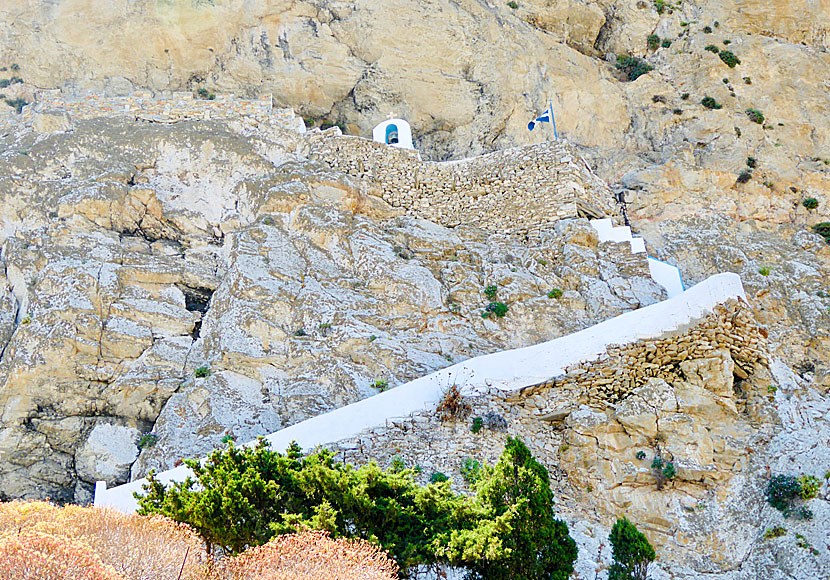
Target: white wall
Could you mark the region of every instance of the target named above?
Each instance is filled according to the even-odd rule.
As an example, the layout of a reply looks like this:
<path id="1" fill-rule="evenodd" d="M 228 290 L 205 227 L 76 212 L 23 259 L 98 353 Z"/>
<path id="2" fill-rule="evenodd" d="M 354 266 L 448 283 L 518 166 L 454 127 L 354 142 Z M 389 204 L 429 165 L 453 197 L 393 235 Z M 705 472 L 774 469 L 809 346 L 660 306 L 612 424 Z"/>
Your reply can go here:
<path id="1" fill-rule="evenodd" d="M 411 128 L 408 122 L 402 119 L 391 119 L 377 125 L 373 130 L 373 140 L 380 143 L 386 143 L 386 130 L 389 125 L 396 125 L 398 132 L 398 143 L 390 146 L 408 149 L 414 149 Z"/>
<path id="2" fill-rule="evenodd" d="M 579 332 L 530 347 L 499 352 L 470 359 L 361 401 L 302 422 L 267 436 L 274 450 L 284 451 L 292 440 L 307 449 L 353 436 L 367 428 L 384 425 L 388 421 L 437 404 L 446 388 L 455 383 L 465 392 L 472 393 L 492 386 L 508 391 L 549 380 L 564 373 L 565 367 L 599 358 L 610 344 L 624 344 L 643 339 L 656 337 L 690 323 L 710 313 L 715 306 L 731 298 L 745 298 L 741 280 L 736 274 L 727 273 L 713 276 L 671 299 L 626 313 Z M 110 489 L 101 481 L 96 486 L 95 505 L 115 507 L 126 512 L 133 512 L 138 506 L 131 493 L 141 491 L 142 479 Z M 161 482 L 182 481 L 190 472 L 185 466 L 157 475 Z"/>

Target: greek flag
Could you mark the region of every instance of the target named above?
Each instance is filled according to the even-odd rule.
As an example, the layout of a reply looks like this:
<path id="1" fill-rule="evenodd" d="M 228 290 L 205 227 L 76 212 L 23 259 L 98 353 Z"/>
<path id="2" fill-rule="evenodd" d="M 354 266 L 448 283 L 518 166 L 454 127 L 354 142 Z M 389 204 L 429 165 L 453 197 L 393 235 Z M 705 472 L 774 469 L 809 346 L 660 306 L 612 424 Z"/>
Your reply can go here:
<path id="1" fill-rule="evenodd" d="M 528 128 L 531 132 L 537 123 L 541 123 L 545 122 L 550 123 L 553 117 L 551 109 L 550 108 L 541 115 L 534 120 L 528 123 Z"/>

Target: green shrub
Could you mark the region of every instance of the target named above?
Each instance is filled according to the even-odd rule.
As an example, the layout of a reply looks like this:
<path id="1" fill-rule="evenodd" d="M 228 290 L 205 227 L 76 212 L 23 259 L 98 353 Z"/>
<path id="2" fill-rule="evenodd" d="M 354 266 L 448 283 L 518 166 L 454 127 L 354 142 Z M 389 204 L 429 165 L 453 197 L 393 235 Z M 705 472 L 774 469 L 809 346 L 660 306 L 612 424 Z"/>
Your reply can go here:
<path id="1" fill-rule="evenodd" d="M 433 484 L 444 482 L 449 480 L 449 477 L 442 472 L 436 471 L 430 477 L 429 481 Z"/>
<path id="2" fill-rule="evenodd" d="M 550 298 L 558 299 L 562 297 L 563 296 L 563 292 L 562 290 L 558 288 L 553 288 L 547 295 L 547 297 Z"/>
<path id="3" fill-rule="evenodd" d="M 753 169 L 757 167 L 757 161 L 754 157 L 750 156 L 746 158 L 746 163 L 747 167 L 752 168 L 754 168 Z"/>
<path id="4" fill-rule="evenodd" d="M 713 32 L 712 28 L 711 27 L 707 25 L 701 30 L 706 34 L 708 34 Z"/>
<path id="5" fill-rule="evenodd" d="M 158 441 L 158 437 L 155 433 L 147 432 L 141 435 L 137 443 L 138 449 L 143 449 L 151 447 L 155 445 Z"/>
<path id="6" fill-rule="evenodd" d="M 377 389 L 381 392 L 386 392 L 389 388 L 388 381 L 382 379 L 378 379 L 370 384 L 370 387 Z"/>
<path id="7" fill-rule="evenodd" d="M 783 513 L 786 517 L 792 513 L 793 505 L 797 499 L 801 499 L 801 487 L 796 476 L 782 474 L 773 476 L 769 481 L 765 489 L 765 498 L 770 505 Z"/>
<path id="8" fill-rule="evenodd" d="M 709 51 L 714 53 L 717 54 L 719 53 L 719 48 L 714 45 L 710 44 L 705 47 L 705 51 Z"/>
<path id="9" fill-rule="evenodd" d="M 547 470 L 535 460 L 528 449 L 520 440 L 508 437 L 505 449 L 494 468 L 484 468 L 481 477 L 474 486 L 475 525 L 452 531 L 440 552 L 450 561 L 467 568 L 473 578 L 492 580 L 567 580 L 573 572 L 577 554 L 577 548 L 564 522 L 555 519 L 553 513 L 553 498 Z"/>
<path id="10" fill-rule="evenodd" d="M 660 42 L 660 38 L 657 34 L 653 34 L 647 37 L 647 47 L 652 50 L 659 48 Z"/>
<path id="11" fill-rule="evenodd" d="M 746 170 L 741 171 L 737 178 L 737 183 L 742 183 L 740 184 L 747 183 L 752 177 L 752 173 L 750 170 L 744 169 Z"/>
<path id="12" fill-rule="evenodd" d="M 714 98 L 707 96 L 702 99 L 701 103 L 705 108 L 713 110 L 721 109 L 722 105 L 718 103 Z"/>
<path id="13" fill-rule="evenodd" d="M 800 495 L 802 499 L 807 500 L 813 499 L 817 496 L 822 484 L 818 478 L 811 475 L 803 474 L 797 478 L 798 483 L 800 486 Z"/>
<path id="14" fill-rule="evenodd" d="M 676 476 L 676 469 L 673 462 L 667 462 L 658 456 L 653 459 L 651 466 L 654 475 L 657 481 L 657 488 L 662 489 L 666 482 L 672 479 Z"/>
<path id="15" fill-rule="evenodd" d="M 22 113 L 22 109 L 29 104 L 24 98 L 16 98 L 14 99 L 4 98 L 5 103 L 9 106 L 13 108 L 18 114 Z"/>
<path id="16" fill-rule="evenodd" d="M 670 47 L 672 43 L 671 40 L 667 39 L 663 39 L 661 43 L 661 46 L 664 48 L 668 48 Z"/>
<path id="17" fill-rule="evenodd" d="M 655 9 L 659 14 L 663 14 L 670 5 L 666 0 L 653 0 L 653 4 Z"/>
<path id="18" fill-rule="evenodd" d="M 817 199 L 813 198 L 805 198 L 802 202 L 802 204 L 806 209 L 811 210 L 816 209 L 819 205 L 819 203 Z"/>
<path id="19" fill-rule="evenodd" d="M 786 529 L 780 526 L 775 526 L 775 527 L 767 529 L 762 537 L 766 540 L 784 536 L 786 533 Z"/>
<path id="20" fill-rule="evenodd" d="M 645 452 L 641 450 L 642 451 L 638 451 L 635 456 L 638 460 L 643 460 L 646 458 L 646 454 Z"/>
<path id="21" fill-rule="evenodd" d="M 502 302 L 491 302 L 485 309 L 484 313 L 481 315 L 485 318 L 488 318 L 492 314 L 500 318 L 505 316 L 508 310 L 508 306 Z"/>
<path id="22" fill-rule="evenodd" d="M 193 375 L 197 378 L 204 378 L 209 377 L 212 373 L 208 366 L 201 366 L 196 368 Z"/>
<path id="23" fill-rule="evenodd" d="M 628 55 L 618 55 L 617 59 L 616 68 L 626 74 L 628 81 L 633 81 L 645 74 L 653 70 L 653 67 L 640 58 Z"/>
<path id="24" fill-rule="evenodd" d="M 506 4 L 512 9 L 518 9 L 519 6 L 518 3 L 512 0 Z"/>
<path id="25" fill-rule="evenodd" d="M 768 267 L 763 266 L 758 269 L 759 274 L 763 276 L 769 276 L 770 272 L 770 271 Z"/>
<path id="26" fill-rule="evenodd" d="M 498 290 L 496 285 L 488 285 L 484 290 L 485 295 L 491 302 L 496 300 Z"/>
<path id="27" fill-rule="evenodd" d="M 727 39 L 725 39 L 722 41 L 724 45 L 728 45 L 731 44 L 731 40 Z"/>
<path id="28" fill-rule="evenodd" d="M 229 445 L 235 442 L 235 437 L 228 433 L 222 437 L 221 442 L 226 445 Z"/>
<path id="29" fill-rule="evenodd" d="M 618 518 L 612 528 L 609 538 L 612 548 L 613 563 L 609 570 L 608 580 L 646 580 L 648 566 L 656 557 L 655 551 L 645 535 L 640 532 L 627 518 Z"/>
<path id="30" fill-rule="evenodd" d="M 390 466 L 390 470 L 394 472 L 399 472 L 405 470 L 405 463 L 402 457 L 396 455 L 391 459 Z"/>
<path id="31" fill-rule="evenodd" d="M 728 67 L 733 68 L 741 63 L 740 59 L 729 50 L 722 50 L 719 54 L 721 59 Z"/>
<path id="32" fill-rule="evenodd" d="M 751 85 L 752 83 L 751 77 L 747 76 L 742 78 L 744 79 L 743 80 L 746 85 Z"/>
<path id="33" fill-rule="evenodd" d="M 813 231 L 818 234 L 824 237 L 826 242 L 830 245 L 830 222 L 823 222 L 812 226 Z"/>
<path id="34" fill-rule="evenodd" d="M 475 484 L 481 476 L 482 466 L 480 462 L 470 457 L 468 457 L 463 460 L 460 471 L 463 478 L 469 485 Z"/>
<path id="35" fill-rule="evenodd" d="M 751 121 L 755 123 L 763 125 L 765 118 L 763 114 L 758 110 L 750 108 L 746 110 L 746 114 Z"/>
<path id="36" fill-rule="evenodd" d="M 471 429 L 472 434 L 478 434 L 482 430 L 483 426 L 483 417 L 475 417 L 472 422 Z"/>

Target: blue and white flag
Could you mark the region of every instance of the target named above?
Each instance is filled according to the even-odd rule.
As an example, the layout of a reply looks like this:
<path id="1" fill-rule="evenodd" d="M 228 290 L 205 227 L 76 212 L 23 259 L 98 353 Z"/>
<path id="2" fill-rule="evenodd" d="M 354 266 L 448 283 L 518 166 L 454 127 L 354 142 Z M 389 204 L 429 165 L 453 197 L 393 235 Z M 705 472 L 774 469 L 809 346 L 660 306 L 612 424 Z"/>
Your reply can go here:
<path id="1" fill-rule="evenodd" d="M 537 123 L 549 122 L 548 123 L 552 122 L 552 113 L 550 109 L 548 109 L 541 115 L 534 120 L 528 123 L 528 128 L 531 132 Z"/>

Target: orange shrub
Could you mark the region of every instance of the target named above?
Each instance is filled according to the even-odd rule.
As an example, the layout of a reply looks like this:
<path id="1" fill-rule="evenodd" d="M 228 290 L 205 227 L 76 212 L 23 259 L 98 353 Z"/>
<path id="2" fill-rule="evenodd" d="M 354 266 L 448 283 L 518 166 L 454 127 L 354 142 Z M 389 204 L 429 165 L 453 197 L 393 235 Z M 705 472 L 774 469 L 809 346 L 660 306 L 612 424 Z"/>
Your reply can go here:
<path id="1" fill-rule="evenodd" d="M 0 579 L 17 580 L 127 580 L 107 566 L 82 543 L 63 537 L 54 536 L 34 531 L 28 531 L 18 534 L 11 531 L 0 537 Z"/>
<path id="2" fill-rule="evenodd" d="M 374 545 L 361 540 L 331 539 L 326 532 L 303 532 L 305 533 L 278 536 L 261 547 L 251 548 L 240 555 L 222 562 L 220 573 L 224 580 L 390 580 L 397 578 L 397 567 L 387 555 Z"/>
<path id="3" fill-rule="evenodd" d="M 43 502 L 16 502 L 0 503 L 0 534 L 38 532 L 79 542 L 87 546 L 90 552 L 122 576 L 131 580 L 155 580 L 161 578 L 177 578 L 184 562 L 181 580 L 200 580 L 205 579 L 210 560 L 198 535 L 189 527 L 160 516 L 151 517 L 130 515 L 112 509 L 72 506 L 59 507 Z"/>

